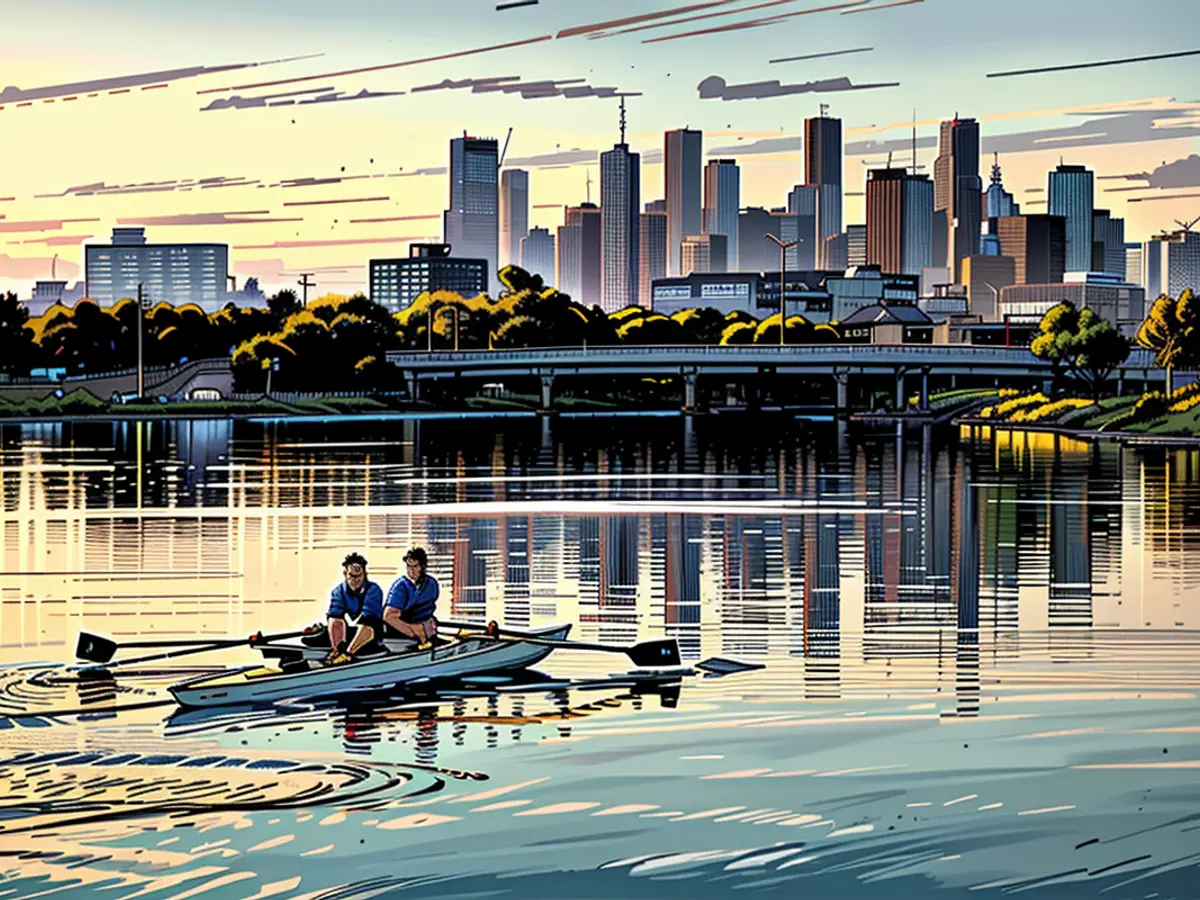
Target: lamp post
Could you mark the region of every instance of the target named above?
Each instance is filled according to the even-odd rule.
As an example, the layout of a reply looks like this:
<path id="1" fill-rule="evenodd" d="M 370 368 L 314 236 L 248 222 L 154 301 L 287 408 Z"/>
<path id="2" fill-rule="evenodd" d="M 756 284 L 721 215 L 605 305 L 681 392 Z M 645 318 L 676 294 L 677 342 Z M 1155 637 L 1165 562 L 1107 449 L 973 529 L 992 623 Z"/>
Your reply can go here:
<path id="1" fill-rule="evenodd" d="M 271 392 L 271 387 L 272 373 L 279 370 L 279 360 L 276 356 L 275 358 L 265 359 L 262 362 L 262 366 L 267 372 L 265 395 L 269 399 Z"/>
<path id="2" fill-rule="evenodd" d="M 143 284 L 139 282 L 137 294 L 137 392 L 139 401 L 143 398 L 144 384 L 144 365 L 143 361 L 144 329 L 144 315 L 147 301 L 144 297 Z"/>
<path id="3" fill-rule="evenodd" d="M 797 245 L 799 241 L 784 242 L 773 234 L 767 232 L 764 236 L 778 245 L 780 249 L 780 284 L 781 288 L 780 305 L 780 346 L 785 346 L 786 308 L 786 280 L 785 276 L 786 262 L 786 250 Z"/>

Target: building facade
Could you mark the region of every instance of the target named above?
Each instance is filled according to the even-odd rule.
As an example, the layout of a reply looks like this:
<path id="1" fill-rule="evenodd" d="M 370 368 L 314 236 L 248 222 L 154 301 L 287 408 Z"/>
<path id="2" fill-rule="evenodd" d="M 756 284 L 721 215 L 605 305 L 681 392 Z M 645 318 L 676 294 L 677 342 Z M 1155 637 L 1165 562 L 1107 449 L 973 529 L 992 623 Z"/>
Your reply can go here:
<path id="1" fill-rule="evenodd" d="M 147 244 L 144 227 L 119 227 L 113 229 L 111 243 L 106 245 L 85 244 L 85 271 L 86 295 L 102 306 L 109 306 L 124 298 L 138 296 L 138 284 L 143 285 L 143 298 L 153 303 L 166 302 L 176 305 L 192 303 L 211 313 L 224 306 L 228 281 L 228 244 Z"/>
<path id="2" fill-rule="evenodd" d="M 667 277 L 667 218 L 665 210 L 650 209 L 655 204 L 646 204 L 646 210 L 639 218 L 639 305 L 650 309 L 653 304 L 653 282 Z"/>
<path id="3" fill-rule="evenodd" d="M 409 258 L 371 259 L 369 265 L 369 280 L 370 300 L 395 312 L 406 309 L 421 293 L 442 290 L 454 292 L 465 298 L 472 298 L 488 290 L 488 261 L 451 256 L 451 246 L 446 244 L 411 244 Z"/>
<path id="4" fill-rule="evenodd" d="M 857 224 L 847 226 L 846 231 L 847 258 L 846 267 L 856 267 L 868 265 L 867 258 L 867 226 Z M 831 269 L 839 267 L 833 266 L 824 266 Z"/>
<path id="5" fill-rule="evenodd" d="M 488 282 L 490 291 L 497 285 L 499 250 L 498 148 L 496 139 L 471 137 L 464 134 L 463 138 L 453 138 L 450 143 L 449 180 L 450 184 L 449 205 L 444 214 L 444 240 L 459 257 L 486 260 L 489 271 Z"/>
<path id="6" fill-rule="evenodd" d="M 601 195 L 602 267 L 601 305 L 606 312 L 613 312 L 638 303 L 640 270 L 638 225 L 641 208 L 640 191 L 640 154 L 630 152 L 627 144 L 619 143 L 600 156 Z"/>
<path id="7" fill-rule="evenodd" d="M 554 282 L 556 257 L 555 248 L 555 236 L 546 228 L 535 227 L 529 231 L 527 235 L 520 240 L 519 255 L 519 265 L 529 273 L 540 275 L 545 283 L 550 284 Z"/>
<path id="8" fill-rule="evenodd" d="M 529 232 L 529 173 L 521 169 L 508 169 L 501 172 L 500 182 L 499 233 L 500 267 L 510 264 L 517 264 L 521 258 L 520 251 L 520 242 Z"/>
<path id="9" fill-rule="evenodd" d="M 1106 273 L 1124 278 L 1125 272 L 1125 223 L 1123 218 L 1111 216 L 1111 212 L 1106 209 L 1097 209 L 1093 211 L 1092 229 L 1092 259 L 1090 271 Z"/>
<path id="10" fill-rule="evenodd" d="M 1000 291 L 1016 283 L 1015 262 L 1012 257 L 976 255 L 963 260 L 962 278 L 969 304 L 969 313 L 980 316 L 982 322 L 1000 321 Z"/>
<path id="11" fill-rule="evenodd" d="M 725 273 L 730 271 L 728 264 L 728 238 L 723 234 L 705 234 L 686 236 L 681 249 L 681 264 L 685 276 L 695 273 Z"/>
<path id="12" fill-rule="evenodd" d="M 1019 215 L 1020 211 L 1019 203 L 1015 202 L 1013 195 L 1004 188 L 1002 181 L 1002 175 L 997 152 L 994 156 L 994 161 L 991 170 L 991 182 L 985 194 L 984 207 L 985 216 L 989 220 L 997 218 Z"/>
<path id="13" fill-rule="evenodd" d="M 558 228 L 557 241 L 556 286 L 577 302 L 589 308 L 601 304 L 601 281 L 602 237 L 600 208 L 593 203 L 584 203 L 577 207 L 567 207 L 564 212 L 565 225 Z"/>
<path id="14" fill-rule="evenodd" d="M 1145 288 L 1147 296 L 1154 298 L 1164 294 L 1177 298 L 1182 291 L 1189 288 L 1200 293 L 1200 233 L 1185 229 L 1157 236 L 1143 244 L 1142 264 L 1144 272 L 1141 282 Z"/>
<path id="15" fill-rule="evenodd" d="M 1001 255 L 1012 258 L 1015 265 L 1015 284 L 1044 284 L 1062 282 L 1066 268 L 1066 235 L 1065 220 L 1062 216 L 1026 215 L 997 218 L 990 226 L 1000 241 Z"/>
<path id="16" fill-rule="evenodd" d="M 934 263 L 950 268 L 956 280 L 961 276 L 961 260 L 978 252 L 980 235 L 982 230 L 982 186 L 979 175 L 980 147 L 979 124 L 974 118 L 956 118 L 941 122 L 939 138 L 939 154 L 934 163 L 935 205 L 935 227 L 932 233 Z"/>
<path id="17" fill-rule="evenodd" d="M 883 271 L 918 275 L 931 264 L 934 186 L 928 177 L 908 174 L 902 167 L 869 170 L 866 187 L 867 235 L 866 264 L 882 266 Z"/>
<path id="18" fill-rule="evenodd" d="M 1001 317 L 1039 318 L 1059 302 L 1069 301 L 1078 308 L 1090 308 L 1095 314 L 1116 324 L 1127 335 L 1132 335 L 1143 321 L 1145 313 L 1145 292 L 1142 287 L 1125 282 L 1122 278 L 1099 273 L 1068 273 L 1064 283 L 1015 285 L 1001 289 Z"/>
<path id="19" fill-rule="evenodd" d="M 1063 217 L 1065 224 L 1066 247 L 1065 272 L 1092 272 L 1094 191 L 1093 173 L 1084 166 L 1060 164 L 1048 177 L 1048 215 Z"/>
<path id="20" fill-rule="evenodd" d="M 704 187 L 703 233 L 726 236 L 728 260 L 732 260 L 731 268 L 736 267 L 739 224 L 740 198 L 740 168 L 734 159 L 716 159 L 709 162 L 705 168 Z"/>
<path id="21" fill-rule="evenodd" d="M 680 271 L 682 242 L 687 235 L 699 234 L 703 232 L 701 182 L 702 148 L 702 132 L 685 128 L 666 132 L 664 136 L 664 166 L 665 200 L 668 219 L 668 275 L 678 275 Z"/>
<path id="22" fill-rule="evenodd" d="M 842 123 L 840 119 L 822 115 L 804 120 L 805 184 L 817 187 L 817 245 L 821 250 L 818 265 L 831 267 L 823 253 L 827 240 L 843 231 L 843 158 Z"/>

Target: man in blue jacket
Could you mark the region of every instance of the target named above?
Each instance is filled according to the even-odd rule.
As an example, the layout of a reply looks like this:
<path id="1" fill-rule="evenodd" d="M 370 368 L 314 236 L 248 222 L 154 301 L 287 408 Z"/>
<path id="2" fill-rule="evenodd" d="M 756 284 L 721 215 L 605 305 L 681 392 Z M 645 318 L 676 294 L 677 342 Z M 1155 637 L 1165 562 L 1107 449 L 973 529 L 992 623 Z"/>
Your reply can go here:
<path id="1" fill-rule="evenodd" d="M 358 553 L 350 553 L 343 561 L 344 580 L 332 589 L 327 616 L 331 649 L 326 661 L 336 664 L 352 661 L 354 654 L 384 634 L 383 615 L 383 595 L 381 587 L 367 578 L 367 560 Z M 343 649 L 347 630 L 346 617 L 356 619 L 357 629 L 349 646 Z"/>
<path id="2" fill-rule="evenodd" d="M 439 586 L 435 578 L 427 573 L 427 554 L 423 548 L 417 547 L 410 550 L 405 556 L 406 574 L 394 581 L 388 592 L 383 611 L 383 621 L 394 630 L 417 641 L 419 649 L 428 649 L 437 631 L 437 623 L 434 616 L 440 591 Z"/>

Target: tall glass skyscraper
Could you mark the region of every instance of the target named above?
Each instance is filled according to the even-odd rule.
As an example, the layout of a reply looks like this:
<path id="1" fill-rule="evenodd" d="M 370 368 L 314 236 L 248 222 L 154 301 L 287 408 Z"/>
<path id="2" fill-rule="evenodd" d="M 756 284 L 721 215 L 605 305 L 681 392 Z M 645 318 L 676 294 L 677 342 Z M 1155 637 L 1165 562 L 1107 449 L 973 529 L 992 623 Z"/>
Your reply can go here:
<path id="1" fill-rule="evenodd" d="M 638 303 L 639 291 L 639 218 L 641 210 L 640 191 L 640 154 L 630 152 L 627 143 L 621 142 L 600 156 L 602 260 L 601 306 L 607 312 L 613 312 Z"/>
<path id="2" fill-rule="evenodd" d="M 735 159 L 720 159 L 710 161 L 705 169 L 704 192 L 704 234 L 723 235 L 727 238 L 727 258 L 730 270 L 736 270 L 738 235 L 738 218 L 740 206 L 740 170 Z"/>
<path id="3" fill-rule="evenodd" d="M 843 229 L 843 181 L 842 120 L 823 115 L 819 117 L 806 119 L 804 145 L 806 184 L 818 187 L 817 224 L 817 246 L 824 249 L 829 238 L 841 233 Z M 818 250 L 818 265 L 827 266 L 830 261 L 824 258 L 823 250 Z"/>
<path id="4" fill-rule="evenodd" d="M 499 265 L 518 264 L 521 258 L 520 249 L 520 242 L 529 232 L 529 172 L 519 169 L 511 169 L 501 172 L 500 189 L 500 237 L 499 242 L 500 251 Z"/>
<path id="5" fill-rule="evenodd" d="M 979 124 L 974 118 L 956 118 L 941 122 L 939 141 L 939 155 L 935 160 L 934 178 L 935 194 L 935 225 L 932 235 L 934 264 L 947 266 L 956 280 L 961 276 L 961 260 L 979 253 L 983 209 L 982 186 L 979 176 L 980 142 Z"/>
<path id="6" fill-rule="evenodd" d="M 702 132 L 685 128 L 666 132 L 664 138 L 664 167 L 665 195 L 668 220 L 668 275 L 673 277 L 681 274 L 681 245 L 685 237 L 703 233 L 701 183 L 702 147 Z"/>
<path id="7" fill-rule="evenodd" d="M 1086 272 L 1092 270 L 1092 235 L 1094 200 L 1094 174 L 1084 166 L 1060 164 L 1057 169 L 1049 173 L 1048 195 L 1048 215 L 1061 216 L 1066 220 L 1066 272 Z"/>
<path id="8" fill-rule="evenodd" d="M 450 186 L 449 207 L 444 214 L 444 241 L 451 245 L 454 256 L 487 260 L 489 268 L 489 289 L 494 290 L 497 282 L 499 232 L 498 197 L 498 148 L 496 139 L 470 137 L 465 134 L 462 138 L 452 139 L 450 145 Z"/>

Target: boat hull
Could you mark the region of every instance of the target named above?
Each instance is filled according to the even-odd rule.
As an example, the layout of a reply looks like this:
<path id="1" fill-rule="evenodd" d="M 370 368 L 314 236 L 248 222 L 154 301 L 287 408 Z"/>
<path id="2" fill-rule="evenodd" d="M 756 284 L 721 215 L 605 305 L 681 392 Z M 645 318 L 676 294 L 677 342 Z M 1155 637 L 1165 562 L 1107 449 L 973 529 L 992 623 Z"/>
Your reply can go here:
<path id="1" fill-rule="evenodd" d="M 191 678 L 170 686 L 169 691 L 180 705 L 186 707 L 204 707 L 275 702 L 381 691 L 426 680 L 459 678 L 485 672 L 500 672 L 524 669 L 544 659 L 555 648 L 521 642 L 468 637 L 426 650 L 395 653 L 337 666 L 318 665 L 304 670 L 290 671 L 254 666 Z M 572 626 L 567 624 L 529 630 L 529 636 L 553 640 L 565 640 Z"/>

